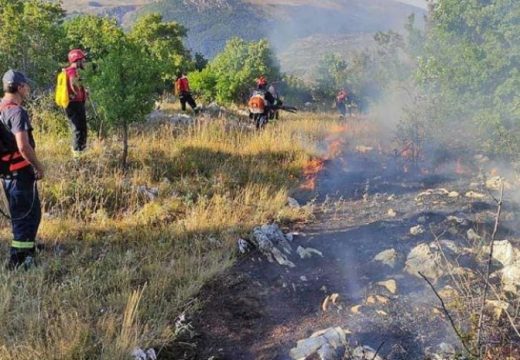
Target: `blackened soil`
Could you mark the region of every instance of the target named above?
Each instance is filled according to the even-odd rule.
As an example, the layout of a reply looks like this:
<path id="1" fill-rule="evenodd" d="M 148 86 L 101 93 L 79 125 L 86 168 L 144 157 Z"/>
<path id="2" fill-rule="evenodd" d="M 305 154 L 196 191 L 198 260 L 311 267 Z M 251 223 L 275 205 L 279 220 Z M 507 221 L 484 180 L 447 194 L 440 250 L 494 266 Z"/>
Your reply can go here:
<path id="1" fill-rule="evenodd" d="M 423 242 L 434 242 L 434 234 L 443 234 L 443 239 L 453 240 L 462 247 L 468 244 L 465 235 L 476 217 L 485 218 L 493 208 L 491 198 L 477 201 L 464 197 L 471 181 L 465 176 L 450 174 L 411 175 L 402 171 L 400 160 L 374 151 L 364 154 L 355 153 L 352 142 L 337 159 L 329 161 L 318 182 L 316 221 L 298 230 L 302 232 L 293 242 L 293 250 L 300 246 L 318 249 L 324 256 L 301 260 L 295 252 L 289 259 L 297 265 L 293 270 L 267 261 L 258 253 L 252 253 L 241 259 L 234 267 L 205 286 L 198 297 L 203 306 L 191 319 L 197 336 L 177 343 L 170 349 L 161 353 L 161 358 L 182 359 L 289 359 L 289 350 L 300 340 L 306 338 L 316 331 L 339 325 L 352 333 L 349 340 L 376 348 L 384 341 L 381 353 L 386 359 L 424 359 L 426 348 L 446 342 L 458 348 L 459 343 L 439 308 L 437 300 L 423 280 L 404 272 L 406 256 L 413 247 Z M 373 260 L 374 256 L 384 250 L 394 248 L 398 256 L 394 269 Z M 420 201 L 416 198 L 419 193 L 430 188 L 442 188 L 460 192 L 461 196 L 452 198 L 442 195 L 425 196 Z M 321 305 L 325 297 L 334 293 L 340 294 L 340 303 L 323 312 Z M 398 288 L 395 294 L 376 283 L 391 279 L 395 280 Z M 419 236 L 410 236 L 409 228 L 420 223 L 428 230 Z M 447 219 L 448 214 L 469 220 L 455 226 Z M 371 303 L 367 301 L 371 295 L 380 295 L 387 299 L 385 303 Z M 441 289 L 447 281 L 442 277 L 435 285 Z M 396 217 L 388 215 L 389 208 L 396 211 Z"/>

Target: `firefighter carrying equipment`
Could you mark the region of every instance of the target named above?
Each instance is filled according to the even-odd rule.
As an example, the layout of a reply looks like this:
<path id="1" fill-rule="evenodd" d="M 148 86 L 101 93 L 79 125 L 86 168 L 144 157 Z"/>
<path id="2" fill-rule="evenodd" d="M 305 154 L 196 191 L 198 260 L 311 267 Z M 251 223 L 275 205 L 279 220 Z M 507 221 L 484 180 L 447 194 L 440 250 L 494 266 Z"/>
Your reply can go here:
<path id="1" fill-rule="evenodd" d="M 266 104 L 265 95 L 261 93 L 257 92 L 258 93 L 253 94 L 248 103 L 248 105 L 250 113 L 255 114 L 262 114 L 264 113 L 266 108 Z"/>
<path id="2" fill-rule="evenodd" d="M 13 178 L 16 174 L 16 172 L 27 167 L 32 165 L 22 156 L 18 150 L 15 137 L 7 127 L 3 121 L 0 121 L 0 178 Z M 12 102 L 9 102 L 4 104 L 0 105 L 0 116 L 2 116 L 2 112 L 8 109 L 18 107 L 20 106 Z"/>
<path id="3" fill-rule="evenodd" d="M 55 101 L 58 106 L 63 108 L 67 108 L 70 102 L 69 92 L 68 87 L 68 77 L 65 69 L 61 69 L 63 70 L 58 74 L 57 79 L 55 93 Z"/>

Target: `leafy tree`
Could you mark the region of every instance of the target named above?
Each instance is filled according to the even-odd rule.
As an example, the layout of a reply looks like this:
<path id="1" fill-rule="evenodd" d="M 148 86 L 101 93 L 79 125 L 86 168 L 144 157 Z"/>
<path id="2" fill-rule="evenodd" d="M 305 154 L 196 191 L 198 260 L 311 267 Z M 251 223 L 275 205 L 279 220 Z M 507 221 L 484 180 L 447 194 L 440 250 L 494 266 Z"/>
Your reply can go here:
<path id="1" fill-rule="evenodd" d="M 163 80 L 173 80 L 176 73 L 180 70 L 187 70 L 191 69 L 195 66 L 191 61 L 191 57 L 189 51 L 184 47 L 183 40 L 187 33 L 186 28 L 175 22 L 164 22 L 162 16 L 156 12 L 141 16 L 136 22 L 128 35 L 130 39 L 143 48 L 148 56 L 153 57 L 160 66 L 161 76 Z"/>
<path id="2" fill-rule="evenodd" d="M 87 71 L 87 78 L 92 90 L 91 95 L 98 105 L 98 109 L 109 127 L 120 129 L 122 134 L 123 150 L 121 161 L 123 168 L 127 167 L 128 147 L 128 130 L 131 123 L 143 121 L 146 115 L 153 109 L 156 86 L 160 81 L 160 68 L 156 66 L 154 60 L 146 55 L 142 48 L 123 37 L 115 47 L 111 48 L 107 54 L 99 60 L 97 69 Z"/>
<path id="3" fill-rule="evenodd" d="M 54 73 L 58 65 L 58 59 L 56 55 L 62 53 L 64 47 L 62 25 L 65 13 L 59 4 L 41 0 L 0 0 L 0 50 L 0 67 L 2 72 L 10 68 L 16 68 L 24 72 L 40 85 L 47 84 L 54 78 Z"/>
<path id="4" fill-rule="evenodd" d="M 119 48 L 120 44 L 125 38 L 125 34 L 122 28 L 118 25 L 116 20 L 111 18 L 91 15 L 82 15 L 73 18 L 65 22 L 64 27 L 67 40 L 68 48 L 81 48 L 87 51 L 89 55 L 89 61 L 95 61 L 103 57 L 114 50 Z M 67 56 L 64 56 L 64 62 Z"/>
<path id="5" fill-rule="evenodd" d="M 208 69 L 201 72 L 197 75 L 193 74 L 189 76 L 197 80 L 193 83 L 193 88 L 204 93 L 214 94 L 216 100 L 223 103 L 238 102 L 244 102 L 249 96 L 255 80 L 261 75 L 265 75 L 271 81 L 279 78 L 280 74 L 278 65 L 276 62 L 267 40 L 261 40 L 257 42 L 247 42 L 238 38 L 234 38 L 229 40 L 224 50 L 213 59 L 208 65 Z"/>
<path id="6" fill-rule="evenodd" d="M 194 90 L 197 94 L 207 101 L 213 101 L 216 97 L 216 92 L 217 78 L 214 72 L 208 67 L 207 67 L 199 71 L 195 71 L 189 74 L 190 85 Z"/>
<path id="7" fill-rule="evenodd" d="M 520 96 L 518 92 L 520 81 L 519 63 L 520 47 L 517 34 L 520 30 L 520 2 L 512 0 L 440 0 L 436 3 L 430 22 L 430 32 L 427 38 L 426 53 L 421 59 L 418 77 L 430 97 L 438 99 L 442 106 L 431 114 L 432 120 L 445 127 L 455 123 L 465 123 L 467 129 L 475 129 L 479 138 L 475 143 L 479 146 L 499 153 L 515 155 L 520 149 Z"/>

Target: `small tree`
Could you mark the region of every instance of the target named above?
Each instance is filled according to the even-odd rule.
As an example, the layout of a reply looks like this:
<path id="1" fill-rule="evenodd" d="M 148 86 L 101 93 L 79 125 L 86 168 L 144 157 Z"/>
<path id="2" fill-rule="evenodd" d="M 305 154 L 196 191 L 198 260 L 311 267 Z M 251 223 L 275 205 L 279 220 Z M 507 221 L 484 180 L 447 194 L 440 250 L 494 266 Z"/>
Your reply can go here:
<path id="1" fill-rule="evenodd" d="M 88 81 L 92 89 L 92 96 L 98 105 L 101 114 L 109 126 L 121 130 L 123 149 L 121 163 L 124 170 L 127 166 L 128 148 L 128 130 L 131 123 L 143 121 L 146 115 L 153 109 L 156 86 L 160 81 L 160 71 L 153 59 L 146 56 L 138 45 L 123 39 L 101 59 L 99 59 L 97 68 L 87 73 Z"/>

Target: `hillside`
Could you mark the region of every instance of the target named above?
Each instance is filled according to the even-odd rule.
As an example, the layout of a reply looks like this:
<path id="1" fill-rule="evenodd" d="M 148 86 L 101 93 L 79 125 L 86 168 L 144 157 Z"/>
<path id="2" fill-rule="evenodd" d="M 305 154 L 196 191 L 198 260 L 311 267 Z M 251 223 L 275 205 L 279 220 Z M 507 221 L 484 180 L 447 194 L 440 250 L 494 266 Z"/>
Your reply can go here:
<path id="1" fill-rule="evenodd" d="M 77 11 L 109 14 L 116 17 L 127 26 L 139 15 L 149 12 L 159 12 L 168 20 L 175 20 L 186 26 L 189 30 L 187 44 L 195 52 L 199 52 L 208 57 L 214 56 L 231 36 L 238 36 L 250 41 L 267 37 L 280 53 L 290 47 L 297 47 L 300 39 L 318 38 L 322 39 L 344 37 L 349 34 L 370 33 L 392 29 L 400 29 L 410 13 L 423 13 L 422 9 L 397 0 L 340 0 L 336 1 L 298 0 L 169 0 L 129 0 L 125 1 L 103 0 L 96 1 L 64 0 L 64 6 L 70 11 Z M 320 47 L 320 52 L 327 51 L 326 44 L 332 43 L 328 41 L 316 42 L 314 47 Z M 341 48 L 350 47 L 348 42 L 331 42 Z"/>

